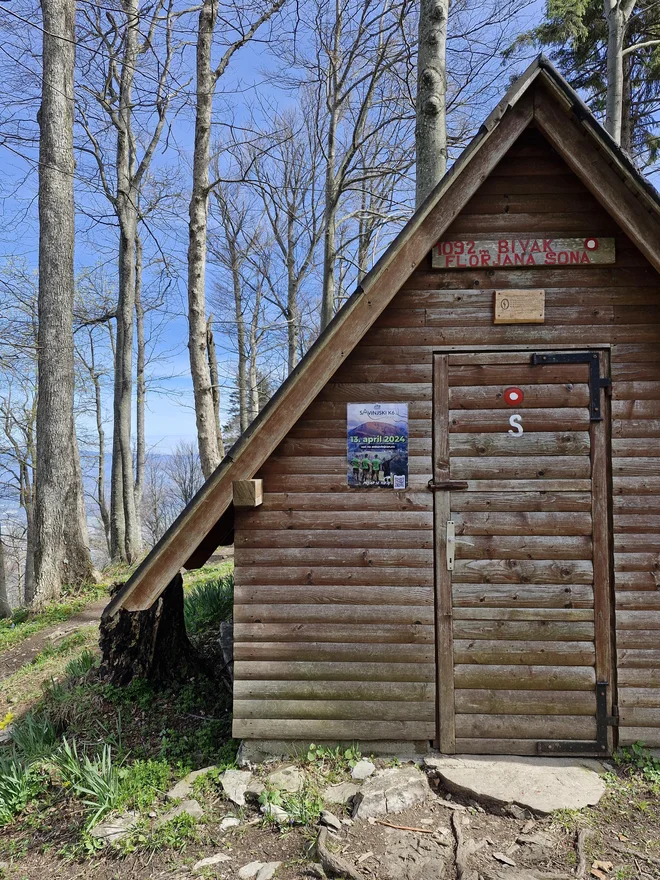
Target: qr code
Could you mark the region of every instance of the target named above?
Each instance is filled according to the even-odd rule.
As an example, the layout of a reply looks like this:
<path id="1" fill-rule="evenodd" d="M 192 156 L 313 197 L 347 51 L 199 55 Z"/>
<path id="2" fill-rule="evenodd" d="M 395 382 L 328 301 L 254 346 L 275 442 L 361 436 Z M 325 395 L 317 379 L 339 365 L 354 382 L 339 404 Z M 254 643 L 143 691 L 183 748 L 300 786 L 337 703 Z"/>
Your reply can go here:
<path id="1" fill-rule="evenodd" d="M 396 490 L 401 490 L 406 488 L 406 477 L 403 475 L 395 475 L 393 478 L 393 488 Z"/>

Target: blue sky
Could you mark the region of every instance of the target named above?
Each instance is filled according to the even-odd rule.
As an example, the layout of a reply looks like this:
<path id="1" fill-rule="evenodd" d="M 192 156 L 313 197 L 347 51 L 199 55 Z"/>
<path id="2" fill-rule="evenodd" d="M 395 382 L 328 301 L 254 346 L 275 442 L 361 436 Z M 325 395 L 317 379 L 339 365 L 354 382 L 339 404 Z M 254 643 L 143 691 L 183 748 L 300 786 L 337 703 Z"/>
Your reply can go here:
<path id="1" fill-rule="evenodd" d="M 167 358 L 155 364 L 152 370 L 151 389 L 147 397 L 147 443 L 159 452 L 167 452 L 180 441 L 195 439 L 195 425 L 187 350 L 185 345 L 187 330 L 184 317 L 186 221 L 185 211 L 164 238 L 163 246 L 177 261 L 178 278 L 167 294 L 173 314 L 169 319 L 156 348 Z M 22 257 L 33 267 L 37 262 L 36 176 L 29 162 L 0 146 L 3 175 L 0 181 L 2 221 L 0 233 L 0 256 Z M 292 97 L 272 90 L 263 74 L 268 61 L 262 45 L 254 43 L 241 50 L 233 59 L 227 77 L 221 81 L 230 98 L 233 111 L 238 121 L 257 105 L 254 86 L 259 83 L 259 95 L 281 106 Z M 154 159 L 154 168 L 170 167 L 173 161 L 172 144 L 178 149 L 178 162 L 185 175 L 190 158 L 192 139 L 192 113 L 188 110 L 178 116 L 173 126 L 168 151 L 160 151 Z M 111 268 L 116 257 L 112 242 L 112 234 L 104 233 L 99 247 L 95 246 L 98 230 L 93 235 L 80 233 L 77 239 L 76 262 L 80 271 L 104 259 Z M 232 375 L 233 366 L 226 340 L 219 339 L 221 370 L 227 379 Z M 536 2 L 525 10 L 526 24 L 541 13 L 542 3 Z M 109 417 L 105 426 L 109 442 L 112 433 Z M 106 409 L 110 415 L 110 391 L 106 391 Z M 82 216 L 79 223 L 81 231 L 89 224 Z M 216 107 L 223 106 L 224 100 L 220 95 L 216 101 Z M 87 426 L 82 420 L 82 426 L 92 428 L 91 417 Z M 515 64 L 515 70 L 519 70 L 525 62 Z"/>

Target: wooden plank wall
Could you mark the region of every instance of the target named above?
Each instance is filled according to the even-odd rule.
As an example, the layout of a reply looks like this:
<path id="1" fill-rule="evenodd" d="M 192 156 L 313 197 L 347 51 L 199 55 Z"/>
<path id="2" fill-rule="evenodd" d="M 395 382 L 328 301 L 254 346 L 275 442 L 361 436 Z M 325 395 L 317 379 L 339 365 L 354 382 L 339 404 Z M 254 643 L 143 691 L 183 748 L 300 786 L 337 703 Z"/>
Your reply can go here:
<path id="1" fill-rule="evenodd" d="M 433 739 L 435 690 L 432 495 L 425 487 L 431 475 L 432 351 L 503 346 L 610 346 L 614 385 L 612 405 L 613 499 L 618 677 L 622 744 L 639 739 L 660 746 L 660 278 L 539 133 L 529 128 L 454 222 L 447 237 L 510 234 L 568 237 L 586 235 L 616 236 L 616 266 L 452 271 L 432 270 L 430 262 L 416 271 L 257 476 L 264 480 L 264 504 L 256 510 L 236 512 L 235 736 L 251 738 L 398 739 Z M 346 485 L 345 444 L 346 402 L 408 402 L 410 422 L 410 487 L 406 492 L 349 490 Z M 499 288 L 543 288 L 547 292 L 545 325 L 493 326 L 493 290 Z"/>

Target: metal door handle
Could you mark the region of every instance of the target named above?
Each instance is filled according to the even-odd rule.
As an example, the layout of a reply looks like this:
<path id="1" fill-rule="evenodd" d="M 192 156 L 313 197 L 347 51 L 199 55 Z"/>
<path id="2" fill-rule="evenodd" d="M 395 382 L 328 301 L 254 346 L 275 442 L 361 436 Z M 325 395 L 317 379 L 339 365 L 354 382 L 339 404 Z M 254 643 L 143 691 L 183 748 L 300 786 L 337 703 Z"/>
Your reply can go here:
<path id="1" fill-rule="evenodd" d="M 454 571 L 455 553 L 455 546 L 456 542 L 455 533 L 455 524 L 453 520 L 448 520 L 446 524 L 446 562 L 448 571 Z"/>

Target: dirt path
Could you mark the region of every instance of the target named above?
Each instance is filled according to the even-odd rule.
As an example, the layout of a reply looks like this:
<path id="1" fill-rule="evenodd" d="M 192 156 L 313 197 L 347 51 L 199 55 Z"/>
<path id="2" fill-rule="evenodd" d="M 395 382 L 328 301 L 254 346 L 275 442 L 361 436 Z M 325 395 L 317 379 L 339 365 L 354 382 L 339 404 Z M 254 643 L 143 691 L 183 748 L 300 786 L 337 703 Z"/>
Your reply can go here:
<path id="1" fill-rule="evenodd" d="M 0 681 L 6 679 L 23 666 L 31 662 L 48 644 L 56 644 L 63 638 L 71 634 L 80 628 L 98 622 L 104 608 L 108 601 L 107 596 L 97 600 L 69 619 L 46 628 L 31 636 L 24 641 L 0 655 Z"/>

